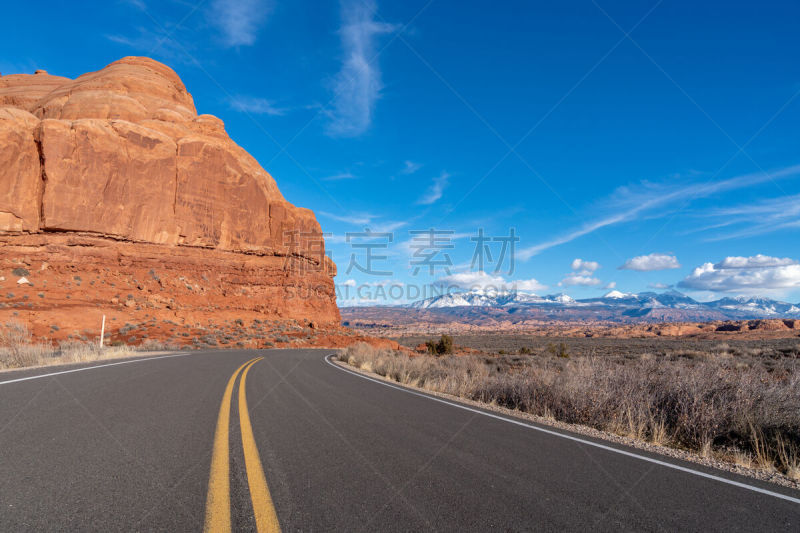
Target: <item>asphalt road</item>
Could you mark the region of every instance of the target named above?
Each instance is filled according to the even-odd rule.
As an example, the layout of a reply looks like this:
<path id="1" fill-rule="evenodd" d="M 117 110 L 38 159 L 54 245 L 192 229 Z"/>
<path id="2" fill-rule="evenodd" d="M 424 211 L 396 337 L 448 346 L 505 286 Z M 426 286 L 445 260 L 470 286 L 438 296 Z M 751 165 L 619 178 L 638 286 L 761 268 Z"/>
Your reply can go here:
<path id="1" fill-rule="evenodd" d="M 208 525 L 267 531 L 279 524 L 284 531 L 336 531 L 699 530 L 800 531 L 800 492 L 598 441 L 587 442 L 520 424 L 371 381 L 327 363 L 323 350 L 249 351 L 202 352 L 106 366 L 37 378 L 7 382 L 65 370 L 54 368 L 0 374 L 0 531 L 199 531 Z M 238 391 L 241 380 L 246 379 L 246 398 Z"/>

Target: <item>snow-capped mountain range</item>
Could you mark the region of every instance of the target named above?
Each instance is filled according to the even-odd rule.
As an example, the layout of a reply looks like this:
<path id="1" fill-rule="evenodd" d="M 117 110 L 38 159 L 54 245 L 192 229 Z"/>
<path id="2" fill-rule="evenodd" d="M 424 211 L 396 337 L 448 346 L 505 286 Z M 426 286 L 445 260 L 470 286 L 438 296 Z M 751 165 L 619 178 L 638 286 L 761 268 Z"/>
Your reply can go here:
<path id="1" fill-rule="evenodd" d="M 759 318 L 800 318 L 800 304 L 793 304 L 762 297 L 728 297 L 708 302 L 699 302 L 673 289 L 662 293 L 648 292 L 630 294 L 614 290 L 601 297 L 577 300 L 563 293 L 543 296 L 517 291 L 472 290 L 470 291 L 449 293 L 410 303 L 407 307 L 418 309 L 473 308 L 509 308 L 513 307 L 551 309 L 589 308 L 618 311 L 623 314 L 633 316 L 662 315 L 669 310 L 678 310 L 695 317 L 742 319 Z"/>

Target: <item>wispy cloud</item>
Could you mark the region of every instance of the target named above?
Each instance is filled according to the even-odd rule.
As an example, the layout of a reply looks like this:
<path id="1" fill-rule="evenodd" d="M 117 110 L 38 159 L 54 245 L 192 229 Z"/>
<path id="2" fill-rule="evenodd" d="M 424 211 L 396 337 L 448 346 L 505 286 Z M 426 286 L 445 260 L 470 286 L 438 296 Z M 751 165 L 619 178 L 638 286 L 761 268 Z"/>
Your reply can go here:
<path id="1" fill-rule="evenodd" d="M 589 223 L 580 228 L 555 238 L 527 248 L 521 249 L 517 252 L 517 257 L 522 260 L 526 260 L 548 249 L 567 243 L 605 227 L 628 220 L 633 216 L 626 213 L 612 216 Z"/>
<path id="2" fill-rule="evenodd" d="M 730 229 L 706 240 L 716 241 L 750 237 L 787 229 L 793 229 L 800 228 L 800 194 L 798 194 L 735 206 L 713 210 L 705 213 L 705 217 L 718 218 L 719 222 L 706 228 L 709 229 L 730 228 Z"/>
<path id="3" fill-rule="evenodd" d="M 413 174 L 419 170 L 424 165 L 408 160 L 406 160 L 403 167 L 399 173 L 407 175 Z"/>
<path id="4" fill-rule="evenodd" d="M 634 220 L 646 216 L 665 216 L 677 209 L 679 204 L 706 197 L 722 192 L 750 187 L 769 181 L 797 177 L 800 173 L 800 164 L 769 172 L 760 172 L 742 175 L 724 180 L 710 182 L 680 183 L 673 181 L 666 183 L 643 182 L 635 186 L 618 188 L 603 204 L 611 207 L 615 211 L 605 216 L 598 218 L 560 236 L 520 250 L 517 255 L 522 261 L 528 259 L 546 250 L 569 242 L 609 226 Z"/>
<path id="5" fill-rule="evenodd" d="M 286 114 L 286 109 L 277 107 L 272 101 L 260 97 L 240 96 L 231 97 L 228 101 L 229 106 L 234 110 L 246 113 L 257 114 L 264 114 L 274 116 L 280 116 Z"/>
<path id="6" fill-rule="evenodd" d="M 321 216 L 357 227 L 357 231 L 361 231 L 368 227 L 372 233 L 392 233 L 405 226 L 410 222 L 407 221 L 378 221 L 379 216 L 369 213 L 361 213 L 339 214 L 331 213 L 323 211 L 317 211 Z M 330 242 L 339 242 L 334 237 Z"/>
<path id="7" fill-rule="evenodd" d="M 343 60 L 341 68 L 333 84 L 334 97 L 333 108 L 327 130 L 328 135 L 339 137 L 353 137 L 363 134 L 370 126 L 376 101 L 380 98 L 382 88 L 381 71 L 375 58 L 376 52 L 376 36 L 394 31 L 395 25 L 375 21 L 377 6 L 373 0 L 341 0 L 342 25 L 339 31 L 341 41 Z"/>
<path id="8" fill-rule="evenodd" d="M 366 213 L 343 215 L 330 213 L 323 211 L 319 211 L 319 214 L 330 219 L 355 225 L 363 226 L 371 224 L 375 217 L 374 215 Z"/>
<path id="9" fill-rule="evenodd" d="M 124 3 L 126 3 L 140 10 L 144 11 L 147 7 L 146 3 L 142 0 L 124 0 Z"/>
<path id="10" fill-rule="evenodd" d="M 433 182 L 424 195 L 419 199 L 417 203 L 423 205 L 429 205 L 434 203 L 440 199 L 443 195 L 444 190 L 448 183 L 450 176 L 447 172 L 442 172 L 441 174 L 433 179 Z"/>
<path id="11" fill-rule="evenodd" d="M 111 42 L 131 48 L 139 55 L 153 55 L 157 53 L 160 57 L 169 59 L 169 61 L 187 63 L 191 62 L 190 58 L 187 53 L 187 49 L 193 51 L 194 44 L 188 41 L 184 44 L 178 45 L 174 38 L 174 34 L 178 32 L 179 28 L 174 29 L 172 34 L 160 30 L 154 31 L 144 27 L 136 27 L 131 35 L 115 34 L 105 36 Z"/>
<path id="12" fill-rule="evenodd" d="M 214 0 L 209 11 L 209 19 L 212 25 L 216 27 L 225 46 L 231 47 L 252 45 L 256 42 L 258 32 L 272 10 L 272 2 L 268 0 Z"/>
<path id="13" fill-rule="evenodd" d="M 332 175 L 321 178 L 325 181 L 338 181 L 345 180 L 356 179 L 356 176 L 350 172 L 343 172 L 336 174 Z"/>
<path id="14" fill-rule="evenodd" d="M 401 228 L 405 227 L 410 223 L 407 221 L 388 221 L 386 222 L 378 223 L 374 224 L 374 228 L 373 231 L 380 232 L 388 233 L 392 233 L 396 231 Z"/>

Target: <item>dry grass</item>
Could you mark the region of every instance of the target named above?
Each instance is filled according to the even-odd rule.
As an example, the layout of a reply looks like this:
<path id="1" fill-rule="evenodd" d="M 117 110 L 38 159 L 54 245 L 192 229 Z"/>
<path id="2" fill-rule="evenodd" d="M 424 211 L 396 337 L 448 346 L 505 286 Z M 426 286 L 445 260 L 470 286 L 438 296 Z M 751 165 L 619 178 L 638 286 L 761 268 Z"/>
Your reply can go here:
<path id="1" fill-rule="evenodd" d="M 620 357 L 490 356 L 473 355 L 441 357 L 407 355 L 359 343 L 342 352 L 339 358 L 352 366 L 373 372 L 398 382 L 576 424 L 740 463 L 778 471 L 795 480 L 800 480 L 800 369 L 794 356 L 765 361 L 749 356 L 734 357 L 726 352 L 686 352 L 644 357 Z"/>
<path id="2" fill-rule="evenodd" d="M 85 362 L 130 356 L 135 354 L 135 350 L 127 346 L 108 346 L 100 348 L 96 342 L 65 341 L 55 347 L 47 343 L 33 343 L 31 333 L 26 325 L 16 322 L 10 322 L 5 324 L 0 324 L 0 369 L 19 368 Z"/>

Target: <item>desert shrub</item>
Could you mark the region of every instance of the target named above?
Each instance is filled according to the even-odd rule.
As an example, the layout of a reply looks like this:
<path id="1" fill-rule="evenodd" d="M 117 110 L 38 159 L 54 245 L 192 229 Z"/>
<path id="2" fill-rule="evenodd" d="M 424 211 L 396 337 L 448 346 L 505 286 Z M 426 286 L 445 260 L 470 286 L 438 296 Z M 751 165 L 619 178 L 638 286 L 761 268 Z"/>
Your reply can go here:
<path id="1" fill-rule="evenodd" d="M 527 358 L 476 356 L 414 357 L 357 343 L 338 357 L 352 366 L 377 373 L 395 381 L 484 402 L 661 444 L 713 454 L 720 458 L 749 463 L 777 470 L 794 479 L 800 479 L 800 370 L 796 358 L 754 360 L 744 364 L 729 357 L 719 357 L 683 352 L 673 357 L 585 357 Z M 563 344 L 547 350 L 557 356 L 568 351 Z"/>
<path id="2" fill-rule="evenodd" d="M 0 366 L 8 368 L 29 366 L 36 364 L 39 359 L 48 351 L 46 346 L 40 345 L 32 344 L 32 334 L 26 325 L 15 321 L 11 321 L 0 326 Z"/>
<path id="3" fill-rule="evenodd" d="M 454 349 L 453 337 L 443 334 L 437 344 L 437 353 L 442 354 L 452 354 Z"/>
<path id="4" fill-rule="evenodd" d="M 25 268 L 21 267 L 18 267 L 14 269 L 13 268 L 12 273 L 13 275 L 22 277 L 30 275 L 30 271 Z"/>
<path id="5" fill-rule="evenodd" d="M 76 340 L 71 336 L 56 347 L 41 343 L 34 343 L 29 329 L 23 324 L 16 322 L 11 322 L 0 327 L 0 367 L 6 368 L 91 361 L 101 359 L 121 356 L 129 353 L 128 347 L 123 346 L 100 348 L 97 342 L 83 342 Z"/>
<path id="6" fill-rule="evenodd" d="M 147 339 L 138 346 L 137 345 L 137 350 L 142 351 L 172 351 L 180 349 L 178 345 L 174 343 L 166 341 L 162 341 L 154 339 Z"/>
<path id="7" fill-rule="evenodd" d="M 444 355 L 453 353 L 454 347 L 453 338 L 443 333 L 438 341 L 429 340 L 425 343 L 428 353 L 435 355 Z"/>
<path id="8" fill-rule="evenodd" d="M 551 355 L 562 358 L 569 358 L 568 349 L 566 343 L 560 342 L 559 344 L 549 343 L 547 346 L 547 350 Z"/>

